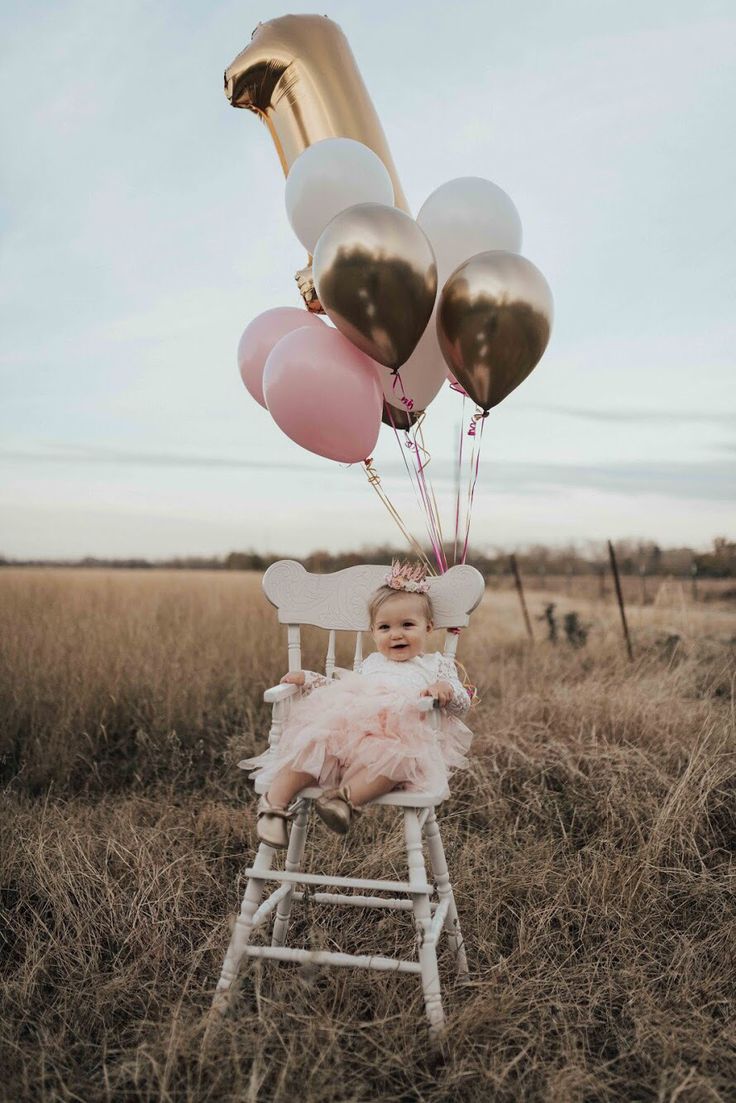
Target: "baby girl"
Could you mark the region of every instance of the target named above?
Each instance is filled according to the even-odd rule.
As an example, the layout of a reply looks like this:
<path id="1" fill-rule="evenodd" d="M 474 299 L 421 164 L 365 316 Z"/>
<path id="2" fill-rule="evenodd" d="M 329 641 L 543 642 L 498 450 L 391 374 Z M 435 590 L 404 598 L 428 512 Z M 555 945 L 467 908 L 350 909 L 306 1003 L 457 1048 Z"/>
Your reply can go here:
<path id="1" fill-rule="evenodd" d="M 454 662 L 440 653 L 424 653 L 433 625 L 433 615 L 424 568 L 395 564 L 369 602 L 370 628 L 377 650 L 366 658 L 359 673 L 348 673 L 332 681 L 310 671 L 289 672 L 281 681 L 304 687 L 304 694 L 293 704 L 277 748 L 238 764 L 270 787 L 259 803 L 257 827 L 258 838 L 277 849 L 288 845 L 287 821 L 293 817 L 288 805 L 303 788 L 316 785 L 325 790 L 314 806 L 320 818 L 333 830 L 344 835 L 364 804 L 398 787 L 417 791 L 442 792 L 452 771 L 467 766 L 466 754 L 472 737 L 467 727 L 457 717 L 468 710 L 471 698 L 459 680 Z M 450 714 L 438 734 L 419 711 L 419 697 L 431 696 Z"/>

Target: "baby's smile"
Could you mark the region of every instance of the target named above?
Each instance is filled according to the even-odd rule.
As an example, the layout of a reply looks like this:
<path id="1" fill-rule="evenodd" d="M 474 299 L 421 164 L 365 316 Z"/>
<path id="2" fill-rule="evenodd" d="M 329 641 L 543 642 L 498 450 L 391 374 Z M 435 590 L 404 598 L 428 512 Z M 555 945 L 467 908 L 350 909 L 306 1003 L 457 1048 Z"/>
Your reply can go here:
<path id="1" fill-rule="evenodd" d="M 424 603 L 414 595 L 406 593 L 399 593 L 382 604 L 372 628 L 372 634 L 378 651 L 392 661 L 405 662 L 423 653 L 432 624 L 426 619 Z"/>

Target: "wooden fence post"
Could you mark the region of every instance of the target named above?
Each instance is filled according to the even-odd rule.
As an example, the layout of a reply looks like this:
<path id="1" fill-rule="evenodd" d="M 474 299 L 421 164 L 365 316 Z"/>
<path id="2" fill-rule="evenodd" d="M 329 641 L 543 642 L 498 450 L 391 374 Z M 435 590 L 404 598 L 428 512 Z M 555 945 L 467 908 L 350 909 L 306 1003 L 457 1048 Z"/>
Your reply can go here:
<path id="1" fill-rule="evenodd" d="M 628 655 L 630 661 L 633 661 L 633 653 L 625 612 L 624 603 L 617 563 L 614 548 L 612 542 L 608 540 L 609 557 L 614 578 L 616 591 L 620 612 L 624 637 Z"/>
<path id="2" fill-rule="evenodd" d="M 521 577 L 516 560 L 515 555 L 511 554 L 509 558 L 511 569 L 514 577 L 515 585 L 520 602 L 528 636 L 532 642 L 534 639 L 531 622 L 528 614 Z"/>

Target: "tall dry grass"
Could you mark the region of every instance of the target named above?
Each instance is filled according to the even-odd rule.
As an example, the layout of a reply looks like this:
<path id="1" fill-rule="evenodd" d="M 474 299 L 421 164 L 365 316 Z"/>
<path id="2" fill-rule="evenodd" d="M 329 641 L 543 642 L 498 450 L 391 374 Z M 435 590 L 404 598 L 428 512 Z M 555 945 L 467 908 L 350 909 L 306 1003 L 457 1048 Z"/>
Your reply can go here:
<path id="1" fill-rule="evenodd" d="M 235 1014 L 208 1030 L 205 1015 L 254 842 L 253 800 L 233 761 L 263 744 L 267 719 L 260 695 L 284 669 L 284 641 L 254 575 L 6 571 L 0 574 L 0 685 L 5 783 L 2 849 L 4 1093 L 11 1100 L 396 1100 L 702 1101 L 736 1099 L 735 977 L 736 913 L 736 761 L 734 733 L 733 615 L 724 604 L 693 605 L 682 596 L 629 612 L 638 657 L 631 666 L 623 653 L 615 608 L 571 594 L 530 594 L 533 617 L 552 599 L 591 625 L 588 645 L 578 650 L 542 641 L 528 645 L 513 593 L 490 593 L 461 642 L 460 656 L 480 688 L 473 770 L 458 778 L 440 818 L 474 975 L 469 989 L 453 990 L 446 958 L 448 1037 L 439 1055 L 428 1043 L 416 979 L 341 970 L 310 972 L 269 964 L 247 965 Z M 401 955 L 410 952 L 413 934 L 408 916 L 305 906 L 294 907 L 293 943 Z M 327 870 L 402 877 L 402 840 L 393 812 L 373 810 L 347 844 L 315 826 L 307 857 Z M 319 664 L 323 640 L 310 632 L 304 660 Z M 339 658 L 347 663 L 350 641 L 341 640 Z"/>

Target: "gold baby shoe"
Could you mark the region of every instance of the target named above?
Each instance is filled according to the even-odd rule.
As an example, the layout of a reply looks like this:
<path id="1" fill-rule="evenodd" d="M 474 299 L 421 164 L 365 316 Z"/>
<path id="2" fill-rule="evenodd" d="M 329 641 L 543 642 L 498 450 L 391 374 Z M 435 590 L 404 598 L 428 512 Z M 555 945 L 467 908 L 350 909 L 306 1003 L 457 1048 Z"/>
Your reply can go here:
<path id="1" fill-rule="evenodd" d="M 347 834 L 352 824 L 353 820 L 361 814 L 361 810 L 354 806 L 350 798 L 350 790 L 347 785 L 341 788 L 325 791 L 320 797 L 315 800 L 315 810 L 322 820 L 330 829 L 339 834 Z"/>
<path id="2" fill-rule="evenodd" d="M 259 839 L 275 849 L 285 849 L 288 845 L 289 837 L 287 829 L 287 820 L 293 819 L 293 813 L 284 808 L 279 808 L 271 804 L 266 794 L 262 794 L 258 803 L 256 831 Z"/>

